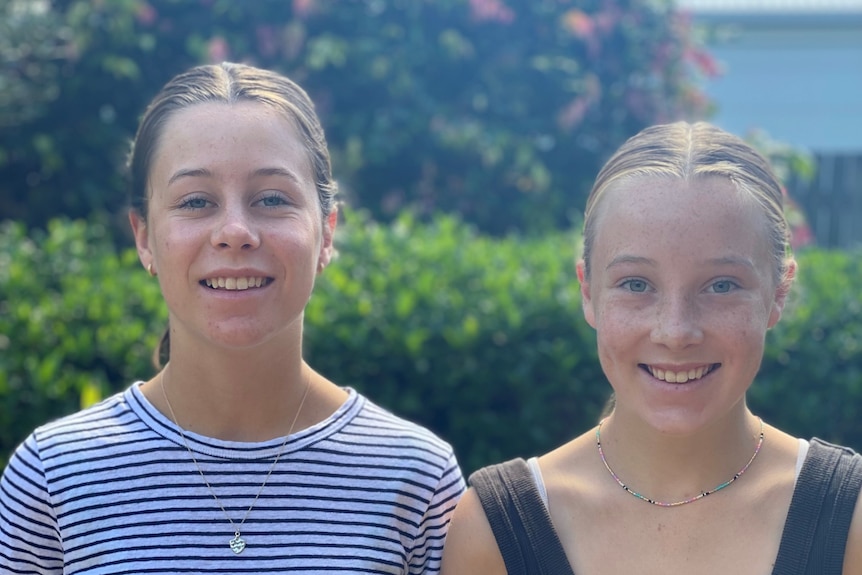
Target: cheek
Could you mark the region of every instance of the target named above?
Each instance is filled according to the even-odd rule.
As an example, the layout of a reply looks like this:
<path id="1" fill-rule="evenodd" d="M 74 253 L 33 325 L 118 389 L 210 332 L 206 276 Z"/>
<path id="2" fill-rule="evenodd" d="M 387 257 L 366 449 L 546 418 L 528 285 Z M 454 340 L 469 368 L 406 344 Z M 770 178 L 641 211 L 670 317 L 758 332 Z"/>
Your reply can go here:
<path id="1" fill-rule="evenodd" d="M 758 362 L 763 351 L 764 343 L 769 321 L 769 310 L 760 308 L 750 308 L 744 309 L 738 309 L 719 314 L 714 317 L 712 323 L 714 332 L 724 340 L 728 346 L 737 349 L 745 356 L 758 357 Z"/>
<path id="2" fill-rule="evenodd" d="M 627 346 L 632 339 L 638 337 L 639 330 L 636 328 L 639 323 L 634 314 L 626 313 L 619 309 L 608 305 L 592 308 L 593 321 L 592 325 L 596 329 L 597 341 L 600 353 L 613 353 L 613 349 Z"/>
<path id="3" fill-rule="evenodd" d="M 275 245 L 275 252 L 291 267 L 302 269 L 309 267 L 316 269 L 323 243 L 323 239 L 321 226 L 316 226 L 309 223 L 301 225 L 297 224 L 288 229 L 282 229 L 272 236 L 271 240 Z"/>
<path id="4" fill-rule="evenodd" d="M 161 252 L 161 256 L 168 259 L 175 258 L 177 250 L 182 250 L 190 242 L 192 237 L 201 232 L 196 230 L 193 222 L 183 225 L 179 225 L 169 220 L 165 221 L 153 226 L 151 237 L 154 246 Z"/>
<path id="5" fill-rule="evenodd" d="M 761 297 L 752 297 L 746 305 L 742 305 L 726 315 L 745 329 L 751 331 L 758 332 L 764 335 L 769 326 L 774 308 L 772 299 L 765 294 Z"/>
<path id="6" fill-rule="evenodd" d="M 653 314 L 654 300 L 641 296 L 634 298 L 630 295 L 621 294 L 618 290 L 600 290 L 595 293 L 591 303 L 591 314 L 597 330 L 616 333 L 616 337 L 625 337 L 626 333 L 630 333 L 642 328 L 654 318 Z"/>

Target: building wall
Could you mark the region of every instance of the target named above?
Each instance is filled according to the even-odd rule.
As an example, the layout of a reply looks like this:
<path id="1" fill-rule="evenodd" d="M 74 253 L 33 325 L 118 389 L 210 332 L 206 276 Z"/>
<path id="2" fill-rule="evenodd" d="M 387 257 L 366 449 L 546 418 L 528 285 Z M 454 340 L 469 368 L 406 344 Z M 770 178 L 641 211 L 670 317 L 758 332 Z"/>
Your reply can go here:
<path id="1" fill-rule="evenodd" d="M 714 122 L 736 133 L 744 133 L 753 128 L 762 128 L 774 138 L 813 152 L 834 153 L 862 151 L 862 14 L 856 21 L 798 16 L 794 18 L 741 18 L 734 22 L 713 18 L 709 49 L 724 71 L 722 75 L 706 82 L 705 90 L 718 107 Z"/>
<path id="2" fill-rule="evenodd" d="M 704 90 L 717 107 L 712 122 L 743 137 L 753 130 L 763 130 L 770 138 L 810 153 L 816 162 L 816 174 L 811 181 L 792 180 L 787 183 L 790 192 L 804 210 L 818 245 L 833 247 L 862 247 L 862 0 L 677 0 L 678 9 L 691 12 L 694 23 L 703 28 L 708 49 L 723 71 L 719 77 L 705 81 Z"/>

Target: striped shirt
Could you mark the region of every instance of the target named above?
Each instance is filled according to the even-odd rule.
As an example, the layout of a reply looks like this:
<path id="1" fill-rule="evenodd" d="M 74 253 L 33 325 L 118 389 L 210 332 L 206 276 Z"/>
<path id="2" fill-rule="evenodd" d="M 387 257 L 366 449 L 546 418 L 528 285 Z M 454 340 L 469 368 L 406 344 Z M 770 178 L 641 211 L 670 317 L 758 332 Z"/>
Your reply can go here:
<path id="1" fill-rule="evenodd" d="M 225 511 L 221 509 L 191 459 L 177 427 L 143 398 L 137 384 L 93 407 L 40 427 L 15 451 L 0 481 L 0 574 L 71 574 L 284 573 L 305 574 L 332 573 L 413 574 L 438 572 L 445 530 L 465 483 L 450 446 L 424 428 L 394 416 L 351 389 L 347 401 L 325 421 L 290 436 L 278 462 L 242 526 L 241 535 L 248 547 L 238 555 L 228 546 L 235 533 L 226 515 L 238 526 L 251 505 L 285 438 L 258 443 L 222 441 L 186 432 L 191 449 Z"/>

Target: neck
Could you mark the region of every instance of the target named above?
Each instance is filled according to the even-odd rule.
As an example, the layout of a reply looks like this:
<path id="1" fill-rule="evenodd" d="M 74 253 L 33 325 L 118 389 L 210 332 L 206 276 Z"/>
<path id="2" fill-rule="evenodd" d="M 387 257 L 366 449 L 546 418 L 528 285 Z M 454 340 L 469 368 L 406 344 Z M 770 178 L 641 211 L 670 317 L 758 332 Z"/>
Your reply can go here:
<path id="1" fill-rule="evenodd" d="M 293 431 L 301 430 L 332 412 L 321 414 L 322 405 L 321 398 L 332 393 L 333 385 L 327 382 L 301 359 L 299 351 L 283 350 L 279 353 L 261 350 L 222 351 L 210 354 L 201 354 L 175 345 L 172 350 L 172 359 L 159 375 L 146 384 L 144 392 L 148 399 L 161 411 L 173 419 L 160 388 L 164 387 L 178 425 L 186 430 L 210 437 L 236 441 L 263 441 L 285 435 L 299 407 L 306 389 L 311 384 L 311 391 Z"/>
<path id="2" fill-rule="evenodd" d="M 601 443 L 607 462 L 622 483 L 648 498 L 667 503 L 685 500 L 705 491 L 710 491 L 730 480 L 749 462 L 757 447 L 760 434 L 760 420 L 743 407 L 738 413 L 729 415 L 721 421 L 689 433 L 671 434 L 646 425 L 643 420 L 627 417 L 626 412 L 615 411 L 605 422 L 601 430 Z"/>

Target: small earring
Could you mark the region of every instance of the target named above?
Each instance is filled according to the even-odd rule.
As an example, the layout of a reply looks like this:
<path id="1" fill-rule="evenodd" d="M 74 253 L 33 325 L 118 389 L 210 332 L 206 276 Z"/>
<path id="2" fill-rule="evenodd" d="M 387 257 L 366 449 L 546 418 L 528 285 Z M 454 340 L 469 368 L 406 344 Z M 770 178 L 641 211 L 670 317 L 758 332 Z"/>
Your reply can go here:
<path id="1" fill-rule="evenodd" d="M 151 263 L 149 263 L 146 268 L 148 273 L 151 277 L 155 277 L 157 275 L 156 274 L 153 270 L 153 264 Z"/>

